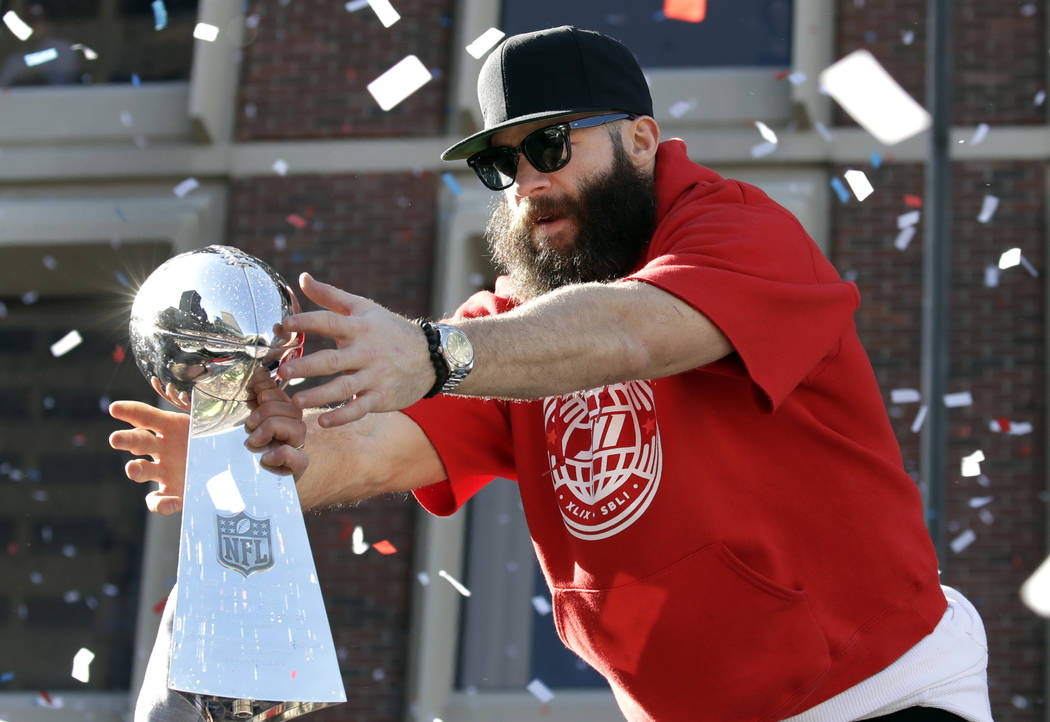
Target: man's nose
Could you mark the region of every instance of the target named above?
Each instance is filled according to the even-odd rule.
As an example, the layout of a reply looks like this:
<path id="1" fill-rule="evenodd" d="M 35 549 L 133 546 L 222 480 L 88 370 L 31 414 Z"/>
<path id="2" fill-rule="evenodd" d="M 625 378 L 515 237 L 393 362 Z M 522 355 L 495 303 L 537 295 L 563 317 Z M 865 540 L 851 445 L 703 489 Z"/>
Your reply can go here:
<path id="1" fill-rule="evenodd" d="M 528 197 L 550 187 L 551 183 L 550 174 L 539 172 L 523 154 L 519 154 L 517 170 L 514 185 L 511 187 L 517 197 Z"/>

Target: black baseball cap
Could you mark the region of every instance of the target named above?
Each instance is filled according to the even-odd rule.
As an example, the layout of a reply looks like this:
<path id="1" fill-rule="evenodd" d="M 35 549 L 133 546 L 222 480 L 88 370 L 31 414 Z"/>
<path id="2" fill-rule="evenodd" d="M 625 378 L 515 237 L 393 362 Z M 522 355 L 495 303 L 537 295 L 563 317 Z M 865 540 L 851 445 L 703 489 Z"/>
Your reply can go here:
<path id="1" fill-rule="evenodd" d="M 627 112 L 636 115 L 652 115 L 652 101 L 647 82 L 634 55 L 618 40 L 597 32 L 569 26 L 562 26 L 508 37 L 486 60 L 480 71 L 478 82 L 478 98 L 484 121 L 484 130 L 469 136 L 445 151 L 440 157 L 445 161 L 463 159 L 489 146 L 490 136 L 507 128 L 539 120 L 560 118 L 585 113 Z"/>

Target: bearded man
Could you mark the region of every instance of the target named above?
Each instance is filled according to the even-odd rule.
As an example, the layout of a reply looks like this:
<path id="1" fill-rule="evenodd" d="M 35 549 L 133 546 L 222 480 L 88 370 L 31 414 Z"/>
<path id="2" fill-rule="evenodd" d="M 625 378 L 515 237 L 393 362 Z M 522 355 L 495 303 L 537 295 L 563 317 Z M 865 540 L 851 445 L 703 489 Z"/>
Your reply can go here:
<path id="1" fill-rule="evenodd" d="M 941 584 L 916 485 L 905 472 L 869 361 L 854 330 L 857 288 L 843 281 L 793 216 L 754 186 L 727 179 L 691 161 L 682 140 L 661 141 L 646 80 L 630 51 L 610 37 L 569 26 L 509 37 L 483 64 L 477 89 L 486 127 L 443 153 L 445 160 L 465 159 L 486 186 L 502 193 L 487 230 L 494 257 L 504 270 L 493 291 L 474 294 L 449 320 L 417 323 L 303 274 L 302 291 L 324 309 L 286 318 L 286 330 L 329 337 L 337 346 L 285 363 L 283 377 L 338 376 L 290 399 L 275 387 L 264 391 L 248 425 L 255 446 L 279 442 L 262 460 L 295 474 L 304 508 L 344 503 L 387 492 L 411 490 L 429 512 L 450 515 L 495 476 L 517 481 L 537 557 L 552 593 L 555 625 L 563 642 L 606 677 L 628 720 L 834 721 L 860 719 L 988 721 L 987 648 L 980 616 L 961 594 Z M 118 401 L 112 414 L 140 428 L 113 434 L 112 446 L 155 459 L 128 463 L 129 478 L 162 484 L 146 498 L 150 510 L 171 514 L 181 504 L 185 416 Z"/>

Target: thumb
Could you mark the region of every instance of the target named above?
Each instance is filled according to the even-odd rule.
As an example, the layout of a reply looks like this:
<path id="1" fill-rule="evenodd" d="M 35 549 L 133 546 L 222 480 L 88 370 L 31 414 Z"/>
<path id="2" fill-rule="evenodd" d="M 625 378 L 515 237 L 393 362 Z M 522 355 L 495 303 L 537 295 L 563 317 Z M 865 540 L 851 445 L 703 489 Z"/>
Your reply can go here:
<path id="1" fill-rule="evenodd" d="M 312 301 L 322 307 L 342 315 L 352 315 L 357 297 L 329 284 L 314 279 L 311 274 L 304 272 L 299 277 L 300 286 L 306 296 Z"/>

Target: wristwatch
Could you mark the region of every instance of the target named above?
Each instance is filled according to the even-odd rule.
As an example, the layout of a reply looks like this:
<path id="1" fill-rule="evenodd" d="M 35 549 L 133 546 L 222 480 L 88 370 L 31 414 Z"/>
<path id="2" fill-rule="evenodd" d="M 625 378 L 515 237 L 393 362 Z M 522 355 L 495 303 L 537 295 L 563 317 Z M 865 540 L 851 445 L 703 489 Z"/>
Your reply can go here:
<path id="1" fill-rule="evenodd" d="M 438 350 L 448 369 L 448 375 L 441 388 L 441 393 L 448 393 L 455 389 L 467 376 L 474 367 L 474 349 L 468 337 L 461 329 L 447 324 L 435 323 L 432 327 L 438 332 L 439 342 Z"/>

